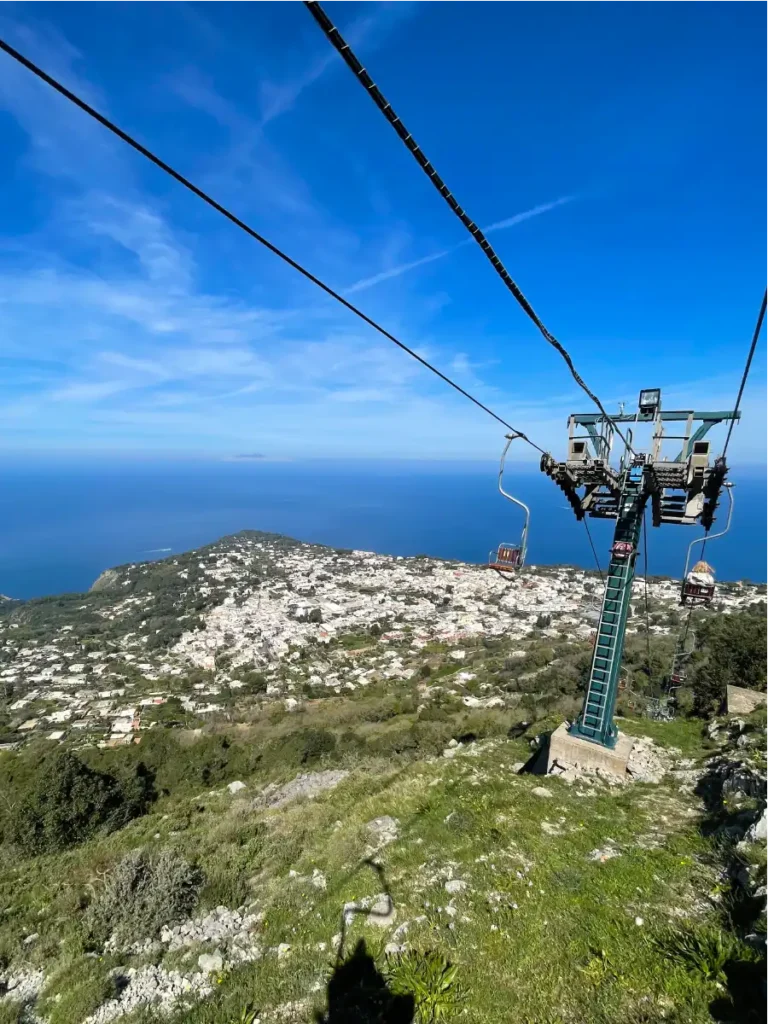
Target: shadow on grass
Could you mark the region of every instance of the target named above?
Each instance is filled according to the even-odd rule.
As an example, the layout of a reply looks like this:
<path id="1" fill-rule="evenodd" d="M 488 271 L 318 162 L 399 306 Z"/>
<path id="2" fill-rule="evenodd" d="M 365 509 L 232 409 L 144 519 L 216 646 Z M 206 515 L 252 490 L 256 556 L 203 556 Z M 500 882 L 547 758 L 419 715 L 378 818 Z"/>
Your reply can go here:
<path id="1" fill-rule="evenodd" d="M 726 1024 L 762 1024 L 766 1019 L 766 976 L 764 959 L 751 962 L 733 959 L 725 965 L 724 970 L 727 980 L 727 993 L 711 1002 L 709 1009 L 714 1020 Z"/>
<path id="2" fill-rule="evenodd" d="M 367 908 L 347 905 L 342 912 L 340 940 L 336 964 L 327 986 L 327 1012 L 315 1014 L 315 1024 L 412 1024 L 415 1010 L 415 1000 L 411 994 L 396 994 L 391 991 L 384 976 L 377 967 L 374 958 L 368 951 L 364 938 L 358 941 L 352 953 L 344 957 L 345 942 L 348 925 L 356 914 L 363 914 L 370 919 L 378 917 L 389 918 L 394 905 L 384 870 L 381 864 L 371 858 L 365 858 L 358 867 L 368 867 L 376 873 L 388 904 L 387 911 L 381 912 Z"/>
<path id="3" fill-rule="evenodd" d="M 327 987 L 327 1012 L 315 1014 L 315 1024 L 412 1024 L 416 1003 L 412 995 L 397 995 L 391 991 L 384 977 L 378 969 L 373 958 L 367 950 L 365 940 L 360 939 L 352 953 L 336 965 Z"/>

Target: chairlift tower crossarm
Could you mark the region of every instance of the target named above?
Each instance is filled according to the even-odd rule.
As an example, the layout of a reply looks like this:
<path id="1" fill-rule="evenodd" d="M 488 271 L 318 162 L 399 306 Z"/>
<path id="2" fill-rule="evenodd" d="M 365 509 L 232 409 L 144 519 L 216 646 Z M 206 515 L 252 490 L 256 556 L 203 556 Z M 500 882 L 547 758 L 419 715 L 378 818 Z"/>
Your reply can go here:
<path id="1" fill-rule="evenodd" d="M 637 413 L 613 416 L 614 423 L 651 423 L 654 427 L 650 453 L 635 453 L 631 429 L 627 431 L 627 443 L 617 469 L 609 464 L 614 432 L 611 423 L 599 413 L 573 414 L 569 420 L 568 458 L 559 463 L 549 454 L 542 455 L 541 468 L 564 492 L 578 520 L 589 517 L 617 520 L 585 699 L 579 716 L 570 729 L 572 735 L 610 749 L 615 746 L 618 733 L 613 717 L 619 687 L 621 663 L 641 529 L 646 506 L 651 501 L 653 525 L 692 525 L 699 522 L 708 530 L 712 523 L 728 469 L 723 457 L 710 464 L 710 445 L 703 437 L 717 424 L 740 418 L 740 413 L 727 411 L 661 410 L 661 390 L 647 388 L 640 393 Z M 682 442 L 674 461 L 662 457 L 663 443 L 673 441 Z M 682 424 L 680 432 L 665 434 L 665 424 Z"/>

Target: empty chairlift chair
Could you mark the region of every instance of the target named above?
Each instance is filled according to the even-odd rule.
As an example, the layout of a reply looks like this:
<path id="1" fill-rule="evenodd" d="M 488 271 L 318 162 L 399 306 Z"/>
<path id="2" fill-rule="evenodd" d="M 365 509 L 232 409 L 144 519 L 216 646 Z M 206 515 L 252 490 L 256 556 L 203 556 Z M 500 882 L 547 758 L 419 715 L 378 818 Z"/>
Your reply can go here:
<path id="1" fill-rule="evenodd" d="M 513 572 L 522 568 L 525 563 L 530 515 L 530 508 L 503 489 L 503 478 L 506 456 L 512 441 L 520 435 L 516 434 L 508 434 L 501 458 L 498 479 L 499 491 L 503 496 L 523 510 L 525 517 L 520 541 L 518 544 L 506 543 L 500 544 L 497 550 L 489 554 L 489 568 L 505 572 Z"/>
<path id="2" fill-rule="evenodd" d="M 489 567 L 495 569 L 505 571 L 513 571 L 521 568 L 521 550 L 519 546 L 510 544 L 502 543 L 497 550 L 489 553 Z"/>

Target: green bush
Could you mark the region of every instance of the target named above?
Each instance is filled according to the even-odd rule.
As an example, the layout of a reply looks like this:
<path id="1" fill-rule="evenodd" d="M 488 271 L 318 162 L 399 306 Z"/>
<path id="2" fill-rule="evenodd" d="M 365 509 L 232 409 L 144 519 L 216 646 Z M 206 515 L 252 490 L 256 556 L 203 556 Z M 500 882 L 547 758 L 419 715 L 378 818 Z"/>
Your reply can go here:
<path id="1" fill-rule="evenodd" d="M 172 925 L 187 917 L 195 907 L 204 879 L 202 872 L 173 851 L 166 850 L 152 856 L 141 850 L 134 850 L 125 856 L 106 877 L 86 911 L 85 922 L 89 933 L 96 940 L 102 942 L 114 934 L 118 942 L 123 945 L 156 935 L 163 925 Z"/>
<path id="2" fill-rule="evenodd" d="M 418 718 L 420 722 L 447 722 L 450 718 L 449 712 L 443 707 L 436 703 L 432 703 L 421 709 Z"/>
<path id="3" fill-rule="evenodd" d="M 421 954 L 415 950 L 389 958 L 387 962 L 387 972 L 392 992 L 396 995 L 411 995 L 415 1004 L 415 1021 L 419 1024 L 438 1024 L 451 1018 L 459 1012 L 464 1001 L 464 995 L 457 979 L 458 966 L 450 963 L 440 951 L 431 950 Z"/>
<path id="4" fill-rule="evenodd" d="M 697 975 L 705 981 L 724 985 L 728 982 L 725 970 L 727 964 L 736 954 L 739 944 L 733 935 L 715 926 L 703 926 L 698 928 L 691 927 L 677 931 L 672 931 L 660 940 L 659 945 L 661 950 L 670 961 L 683 967 L 690 973 Z"/>
<path id="5" fill-rule="evenodd" d="M 8 837 L 27 854 L 54 852 L 84 841 L 99 831 L 110 832 L 119 829 L 130 820 L 144 813 L 154 797 L 153 775 L 140 761 L 120 776 L 91 768 L 69 751 L 59 751 L 43 761 L 19 807 L 9 818 Z"/>
<path id="6" fill-rule="evenodd" d="M 426 755 L 439 754 L 453 735 L 453 728 L 451 722 L 418 721 L 410 729 L 417 749 Z"/>
<path id="7" fill-rule="evenodd" d="M 318 761 L 324 756 L 335 752 L 336 746 L 336 739 L 333 733 L 325 729 L 307 729 L 301 731 L 296 735 L 301 747 L 301 764 L 312 764 Z"/>
<path id="8" fill-rule="evenodd" d="M 727 615 L 716 615 L 705 620 L 697 629 L 697 651 L 694 659 L 693 684 L 695 699 L 695 711 L 702 715 L 718 710 L 725 698 L 727 684 L 764 691 L 766 687 L 766 604 L 758 603 L 745 611 Z"/>

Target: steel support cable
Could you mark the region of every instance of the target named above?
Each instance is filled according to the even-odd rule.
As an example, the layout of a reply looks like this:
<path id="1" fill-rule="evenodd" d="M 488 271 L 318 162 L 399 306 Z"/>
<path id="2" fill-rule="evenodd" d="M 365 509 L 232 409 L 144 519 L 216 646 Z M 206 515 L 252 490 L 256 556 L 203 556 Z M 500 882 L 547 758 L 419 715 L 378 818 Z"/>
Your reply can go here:
<path id="1" fill-rule="evenodd" d="M 0 48 L 35 75 L 159 168 L 290 266 L 295 270 L 433 373 L 458 392 L 502 425 L 510 430 L 542 454 L 544 450 L 532 441 L 526 434 L 514 427 L 384 328 L 362 311 L 193 183 L 119 127 L 7 43 L 0 38 Z"/>
<path id="2" fill-rule="evenodd" d="M 679 635 L 676 644 L 676 649 L 673 655 L 671 674 L 677 670 L 678 664 L 682 663 L 685 650 L 685 645 L 689 631 L 692 617 L 693 607 L 689 607 L 687 616 L 685 620 L 685 625 L 681 635 Z M 665 687 L 668 693 L 671 686 L 671 677 Z"/>
<path id="3" fill-rule="evenodd" d="M 634 451 L 598 398 L 588 387 L 577 371 L 569 353 L 551 332 L 545 326 L 520 288 L 512 278 L 481 229 L 466 213 L 388 102 L 317 0 L 303 0 L 306 6 L 326 36 L 385 117 L 439 193 L 478 244 L 497 273 L 523 310 L 549 344 L 556 349 L 566 363 L 575 381 L 586 393 L 630 450 Z"/>
<path id="4" fill-rule="evenodd" d="M 763 297 L 746 362 L 738 392 L 734 408 L 734 413 L 738 412 L 741 400 L 751 366 L 752 361 L 763 322 L 766 311 L 766 303 L 768 295 L 768 291 L 765 291 Z M 722 456 L 725 456 L 731 436 L 736 421 L 735 416 L 730 421 Z"/>
<path id="5" fill-rule="evenodd" d="M 599 559 L 591 534 L 586 516 L 582 521 L 584 524 L 589 542 L 595 561 L 598 572 L 600 576 L 601 582 L 604 586 L 605 582 L 604 575 L 600 565 Z"/>
<path id="6" fill-rule="evenodd" d="M 685 628 L 680 642 L 681 644 L 681 649 L 685 650 L 684 649 L 687 638 L 689 632 L 693 611 L 694 609 L 692 605 L 688 610 L 688 613 L 685 624 Z"/>
<path id="7" fill-rule="evenodd" d="M 651 674 L 650 622 L 649 615 L 648 580 L 648 556 L 646 510 L 644 507 L 642 525 L 643 533 L 643 550 L 644 572 L 644 602 L 646 637 L 646 660 L 648 677 L 650 682 Z"/>
<path id="8" fill-rule="evenodd" d="M 753 359 L 763 325 L 763 320 L 765 316 L 765 311 L 768 306 L 768 288 L 766 288 L 755 328 L 755 332 L 752 337 L 752 342 L 744 366 L 744 371 L 741 375 L 741 380 L 733 409 L 734 416 L 728 425 L 728 432 L 725 436 L 725 441 L 721 458 L 725 460 L 725 454 L 728 450 L 728 446 L 736 421 L 736 416 L 746 384 L 746 380 L 750 375 Z M 707 545 L 710 529 L 707 529 L 701 545 L 701 558 L 707 554 Z"/>
<path id="9" fill-rule="evenodd" d="M 766 310 L 766 303 L 768 292 L 764 292 L 762 301 L 746 362 L 734 407 L 734 414 L 729 423 L 727 434 L 721 457 L 725 457 L 735 423 L 741 400 L 750 369 Z M 704 560 L 710 527 L 706 530 L 700 554 L 700 559 Z"/>

